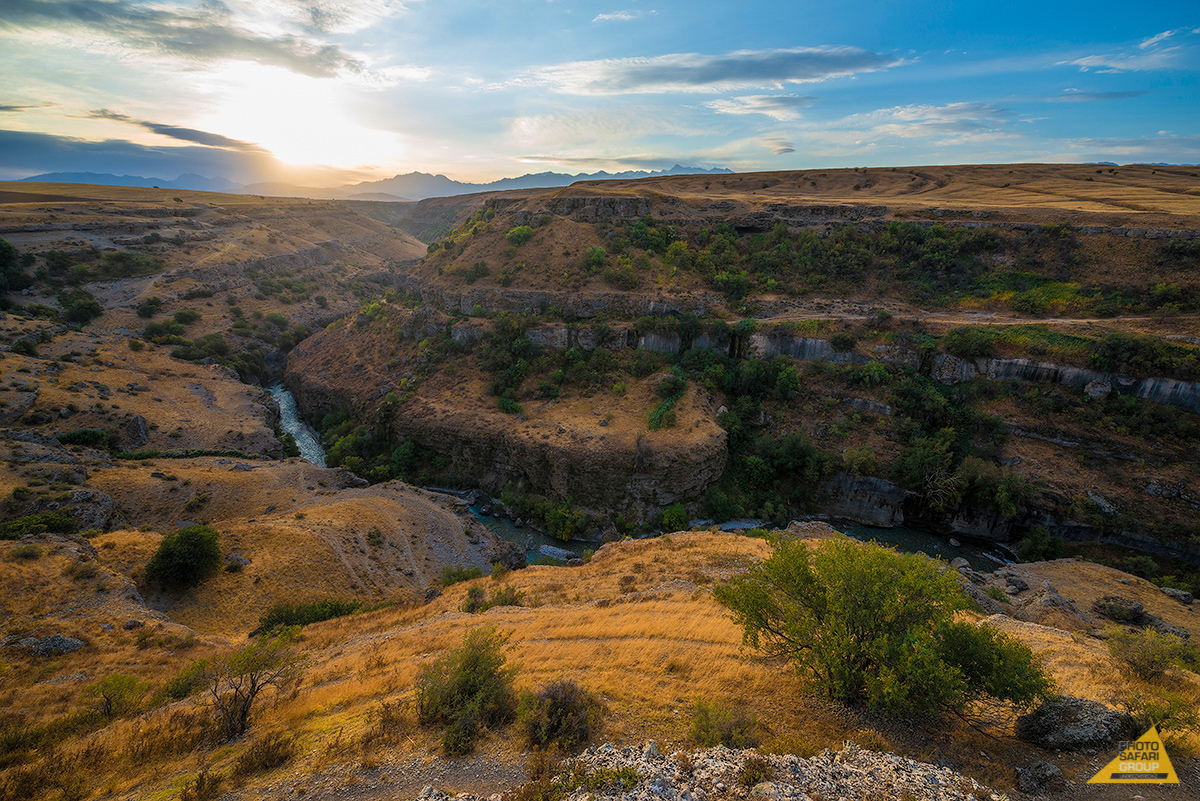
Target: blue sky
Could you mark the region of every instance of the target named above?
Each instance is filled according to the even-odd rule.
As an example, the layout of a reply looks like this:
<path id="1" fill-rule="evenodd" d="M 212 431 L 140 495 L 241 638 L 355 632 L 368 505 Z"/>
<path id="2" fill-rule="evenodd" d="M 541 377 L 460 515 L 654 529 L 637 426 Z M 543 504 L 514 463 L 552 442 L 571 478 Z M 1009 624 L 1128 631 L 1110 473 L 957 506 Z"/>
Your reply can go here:
<path id="1" fill-rule="evenodd" d="M 570 173 L 664 168 L 676 164 L 749 170 L 1031 161 L 1200 162 L 1200 9 L 1193 3 L 1017 2 L 679 2 L 655 0 L 510 0 L 504 3 L 399 0 L 0 0 L 0 179 L 65 169 L 174 178 L 187 171 L 236 181 L 285 180 L 327 185 L 420 170 L 476 181 L 548 170 Z"/>

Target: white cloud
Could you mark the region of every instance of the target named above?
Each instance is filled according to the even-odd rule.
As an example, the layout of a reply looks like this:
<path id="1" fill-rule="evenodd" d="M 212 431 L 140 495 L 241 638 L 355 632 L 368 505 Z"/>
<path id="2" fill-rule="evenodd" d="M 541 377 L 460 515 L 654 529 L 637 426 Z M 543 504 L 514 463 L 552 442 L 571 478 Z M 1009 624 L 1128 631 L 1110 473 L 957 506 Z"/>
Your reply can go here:
<path id="1" fill-rule="evenodd" d="M 816 82 L 831 78 L 884 70 L 904 63 L 904 59 L 875 53 L 854 47 L 822 47 L 737 51 L 722 55 L 709 55 L 693 53 L 673 54 L 653 57 L 574 62 L 541 69 L 532 73 L 532 80 L 568 94 L 593 95 L 682 92 L 712 92 L 763 87 L 780 87 L 788 83 Z"/>
<path id="2" fill-rule="evenodd" d="M 1145 49 L 1153 46 L 1175 35 L 1178 32 L 1174 30 L 1167 30 L 1144 40 L 1138 45 L 1140 49 Z"/>
<path id="3" fill-rule="evenodd" d="M 751 95 L 710 101 L 704 104 L 708 108 L 719 113 L 735 115 L 761 114 L 780 121 L 796 120 L 800 118 L 799 110 L 813 105 L 817 100 L 811 96 L 788 95 Z"/>
<path id="4" fill-rule="evenodd" d="M 631 21 L 645 16 L 658 14 L 656 10 L 650 10 L 645 12 L 639 11 L 623 11 L 607 13 L 598 13 L 591 22 Z"/>

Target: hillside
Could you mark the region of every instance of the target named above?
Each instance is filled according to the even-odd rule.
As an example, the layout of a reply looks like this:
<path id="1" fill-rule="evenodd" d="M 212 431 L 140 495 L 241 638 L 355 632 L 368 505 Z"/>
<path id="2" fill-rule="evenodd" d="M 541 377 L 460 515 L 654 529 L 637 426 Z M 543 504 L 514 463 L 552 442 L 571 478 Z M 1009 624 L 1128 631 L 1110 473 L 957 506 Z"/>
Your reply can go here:
<path id="1" fill-rule="evenodd" d="M 645 178 L 399 203 L 284 199 L 136 188 L 22 184 L 0 185 L 4 304 L 0 317 L 0 527 L 0 699 L 0 798 L 192 798 L 215 775 L 226 798 L 416 798 L 424 788 L 537 801 L 537 765 L 519 727 L 487 731 L 473 757 L 443 757 L 440 728 L 416 723 L 416 677 L 482 623 L 508 635 L 519 690 L 574 678 L 604 704 L 602 741 L 640 755 L 686 749 L 697 700 L 735 705 L 754 715 L 763 750 L 827 767 L 859 759 L 844 741 L 942 766 L 1020 800 L 1017 769 L 1052 760 L 1069 781 L 1064 799 L 1127 798 L 1127 789 L 1080 786 L 1111 754 L 1044 750 L 1014 736 L 1012 709 L 990 717 L 890 717 L 817 699 L 788 666 L 755 659 L 712 589 L 771 554 L 767 540 L 713 530 L 733 518 L 812 542 L 841 536 L 821 519 L 935 532 L 949 555 L 960 538 L 1021 560 L 994 573 L 961 573 L 974 605 L 962 619 L 1007 631 L 1043 656 L 1062 692 L 1163 719 L 1182 786 L 1145 789 L 1143 798 L 1192 798 L 1198 785 L 1194 711 L 1200 684 L 1183 655 L 1158 676 L 1114 655 L 1124 635 L 1093 606 L 1107 595 L 1141 605 L 1130 631 L 1156 630 L 1181 655 L 1199 633 L 1186 592 L 1200 590 L 1200 499 L 1195 492 L 1200 431 L 1200 183 L 1186 168 L 1001 165 Z M 291 649 L 305 660 L 298 681 L 267 689 L 244 737 L 220 738 L 195 665 L 271 641 L 249 636 L 266 613 L 304 604 L 354 613 L 305 626 Z M 165 540 L 198 524 L 216 530 L 218 568 L 190 588 L 160 586 L 148 565 Z M 263 384 L 281 379 L 324 440 L 329 469 L 298 459 Z M 492 533 L 501 523 L 575 542 L 587 559 L 525 567 L 527 550 Z M 98 701 L 115 674 L 134 698 L 114 713 Z M 78 651 L 35 653 L 56 634 L 79 641 Z M 742 797 L 727 768 L 708 796 Z M 471 614 L 480 599 L 516 601 Z"/>

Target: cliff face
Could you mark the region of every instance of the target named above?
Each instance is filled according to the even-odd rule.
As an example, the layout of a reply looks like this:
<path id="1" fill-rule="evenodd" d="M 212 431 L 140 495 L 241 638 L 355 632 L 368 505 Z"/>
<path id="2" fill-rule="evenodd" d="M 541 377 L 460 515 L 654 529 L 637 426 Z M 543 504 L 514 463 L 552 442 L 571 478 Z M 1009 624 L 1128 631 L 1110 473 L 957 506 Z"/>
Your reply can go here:
<path id="1" fill-rule="evenodd" d="M 678 428 L 647 432 L 642 414 L 623 414 L 610 421 L 598 411 L 589 412 L 585 402 L 549 404 L 519 416 L 505 415 L 487 405 L 454 403 L 459 389 L 437 379 L 424 386 L 417 396 L 402 408 L 396 420 L 397 433 L 449 458 L 453 473 L 474 478 L 486 489 L 551 494 L 571 499 L 578 508 L 602 513 L 620 512 L 642 518 L 677 501 L 696 509 L 708 485 L 715 482 L 726 468 L 725 432 L 717 425 L 711 409 L 690 390 L 678 405 Z"/>
<path id="2" fill-rule="evenodd" d="M 332 326 L 308 339 L 292 352 L 285 380 L 309 420 L 341 408 L 368 416 L 388 392 L 410 393 L 394 419 L 395 435 L 448 458 L 450 474 L 475 480 L 486 490 L 547 494 L 571 499 L 577 508 L 600 513 L 620 512 L 640 519 L 679 501 L 697 512 L 706 488 L 720 478 L 727 461 L 726 433 L 716 422 L 715 407 L 706 394 L 691 386 L 675 407 L 677 425 L 657 431 L 647 430 L 646 414 L 660 401 L 650 380 L 629 380 L 628 392 L 619 396 L 603 389 L 594 395 L 550 400 L 522 400 L 525 410 L 518 415 L 501 414 L 488 388 L 489 377 L 467 367 L 428 375 L 427 358 L 414 341 L 448 328 L 469 344 L 476 334 L 471 326 L 451 324 L 424 311 L 395 310 L 368 322 Z M 582 345 L 593 331 L 551 327 L 531 331 L 550 346 Z M 610 344 L 629 335 L 623 329 L 609 333 Z"/>

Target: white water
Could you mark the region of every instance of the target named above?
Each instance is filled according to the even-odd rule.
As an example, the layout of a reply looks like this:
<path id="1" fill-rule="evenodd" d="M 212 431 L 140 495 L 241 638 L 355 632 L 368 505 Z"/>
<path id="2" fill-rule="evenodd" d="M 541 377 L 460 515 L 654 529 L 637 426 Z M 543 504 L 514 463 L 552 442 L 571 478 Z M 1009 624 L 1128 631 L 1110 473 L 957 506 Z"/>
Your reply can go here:
<path id="1" fill-rule="evenodd" d="M 326 467 L 325 454 L 318 438 L 311 428 L 300 419 L 295 400 L 291 393 L 279 383 L 273 383 L 265 388 L 279 407 L 281 414 L 280 425 L 283 430 L 294 437 L 303 458 L 321 467 Z"/>

